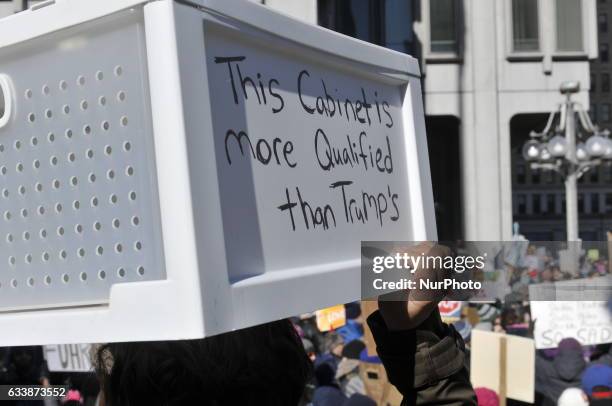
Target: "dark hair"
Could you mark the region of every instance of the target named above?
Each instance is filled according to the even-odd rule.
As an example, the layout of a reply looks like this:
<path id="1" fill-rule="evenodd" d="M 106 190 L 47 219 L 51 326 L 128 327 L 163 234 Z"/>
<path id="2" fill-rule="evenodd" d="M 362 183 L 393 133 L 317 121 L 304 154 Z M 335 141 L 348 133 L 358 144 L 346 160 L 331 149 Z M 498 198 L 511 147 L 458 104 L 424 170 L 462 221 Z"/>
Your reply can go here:
<path id="1" fill-rule="evenodd" d="M 95 351 L 94 362 L 107 406 L 162 405 L 166 406 L 183 405 L 219 406 L 232 405 L 254 405 L 287 406 L 297 405 L 311 374 L 312 367 L 293 326 L 287 319 L 203 339 L 176 341 L 123 343 L 104 344 Z"/>
<path id="2" fill-rule="evenodd" d="M 319 386 L 330 386 L 334 385 L 335 381 L 335 371 L 333 367 L 327 362 L 323 362 L 317 366 L 314 371 L 316 381 Z"/>

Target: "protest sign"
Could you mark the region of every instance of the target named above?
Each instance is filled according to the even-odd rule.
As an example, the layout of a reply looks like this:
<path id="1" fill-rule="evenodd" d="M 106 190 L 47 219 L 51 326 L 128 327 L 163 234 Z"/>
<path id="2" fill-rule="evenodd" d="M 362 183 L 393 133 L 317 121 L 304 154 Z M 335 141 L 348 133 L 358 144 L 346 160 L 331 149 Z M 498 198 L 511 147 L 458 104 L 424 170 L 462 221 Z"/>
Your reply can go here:
<path id="1" fill-rule="evenodd" d="M 535 320 L 534 336 L 537 349 L 554 348 L 564 338 L 573 337 L 583 345 L 592 345 L 612 342 L 612 322 L 604 301 L 530 301 L 531 317 Z"/>
<path id="2" fill-rule="evenodd" d="M 62 344 L 58 345 L 47 345 L 43 347 L 44 355 L 48 365 L 49 370 L 52 372 L 90 372 L 93 370 L 90 357 L 91 345 L 89 344 Z"/>
<path id="3" fill-rule="evenodd" d="M 474 387 L 485 387 L 493 390 L 499 394 L 501 398 L 509 398 L 533 404 L 535 392 L 535 348 L 533 339 L 478 330 L 472 330 L 471 346 L 470 379 Z"/>
<path id="4" fill-rule="evenodd" d="M 344 305 L 338 305 L 315 311 L 316 321 L 317 327 L 320 332 L 325 332 L 336 329 L 345 325 L 346 323 L 346 313 Z"/>
<path id="5" fill-rule="evenodd" d="M 56 175 L 46 171 L 26 171 L 0 179 L 11 187 L 9 216 L 27 218 L 28 226 L 14 221 L 7 225 L 13 243 L 0 245 L 0 257 L 8 266 L 0 267 L 0 345 L 154 340 L 195 338 L 226 332 L 360 298 L 360 240 L 436 240 L 435 224 L 418 63 L 415 58 L 288 18 L 253 2 L 212 0 L 186 2 L 134 0 L 110 1 L 58 2 L 0 22 L 0 48 L 5 54 L 0 66 L 16 93 L 13 120 L 0 130 L 7 145 L 29 145 L 34 134 L 46 140 L 52 132 L 54 144 L 39 142 L 37 150 L 53 167 L 58 149 L 68 151 Z M 38 205 L 29 207 L 17 191 L 43 183 L 42 176 L 50 176 L 38 195 L 44 210 L 64 213 L 59 217 L 27 215 L 41 210 Z M 39 120 L 43 103 L 50 113 L 63 111 L 65 104 L 81 106 L 83 116 L 55 114 L 64 121 Z M 63 136 L 67 128 L 84 133 L 79 137 Z M 32 66 L 48 66 L 44 77 Z M 31 92 L 32 82 L 37 87 L 56 91 Z M 110 137 L 96 137 L 89 139 L 100 131 Z M 84 46 L 64 47 L 75 42 Z"/>
<path id="6" fill-rule="evenodd" d="M 607 301 L 612 295 L 612 275 L 608 275 L 591 278 L 582 278 L 556 282 L 547 282 L 529 285 L 529 297 L 531 301 Z"/>
<path id="7" fill-rule="evenodd" d="M 446 323 L 451 323 L 460 319 L 461 315 L 462 305 L 462 301 L 441 301 L 438 305 L 440 313 L 442 320 Z"/>
<path id="8" fill-rule="evenodd" d="M 587 252 L 587 258 L 592 262 L 598 261 L 600 258 L 600 253 L 598 249 L 594 248 L 595 249 L 588 249 Z"/>

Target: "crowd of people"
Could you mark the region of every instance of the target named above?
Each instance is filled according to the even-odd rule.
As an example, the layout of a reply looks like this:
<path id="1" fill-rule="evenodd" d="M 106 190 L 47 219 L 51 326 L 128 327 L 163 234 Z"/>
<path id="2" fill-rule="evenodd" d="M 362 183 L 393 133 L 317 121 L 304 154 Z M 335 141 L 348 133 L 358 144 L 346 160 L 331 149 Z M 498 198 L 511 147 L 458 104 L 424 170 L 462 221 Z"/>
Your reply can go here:
<path id="1" fill-rule="evenodd" d="M 536 359 L 535 405 L 583 406 L 612 405 L 612 345 L 582 346 L 575 338 L 564 338 L 555 349 L 537 350 Z M 375 356 L 368 356 L 366 347 L 363 341 L 363 325 L 359 305 L 354 303 L 346 305 L 347 325 L 334 331 L 322 333 L 317 330 L 314 317 L 303 317 L 295 322 L 306 349 L 315 366 L 315 378 L 309 387 L 311 393 L 306 397 L 316 406 L 341 405 L 356 392 L 367 396 L 365 385 L 359 373 L 359 363 L 376 363 L 381 361 Z M 472 308 L 478 317 L 475 324 L 470 323 L 465 310 L 460 320 L 451 324 L 465 342 L 466 362 L 469 371 L 472 330 L 476 329 L 530 337 L 531 333 L 529 306 L 516 303 L 507 305 L 498 302 L 494 304 L 471 304 L 463 309 Z M 488 406 L 499 405 L 499 396 L 489 388 L 475 388 L 479 405 Z M 508 404 L 524 405 L 519 401 L 508 400 Z"/>
<path id="2" fill-rule="evenodd" d="M 500 404 L 499 395 L 490 388 L 473 388 L 469 380 L 471 339 L 474 329 L 533 338 L 533 325 L 528 298 L 516 294 L 516 287 L 580 277 L 607 276 L 608 269 L 605 257 L 591 253 L 583 256 L 579 272 L 569 275 L 560 271 L 555 256 L 544 250 L 529 245 L 520 265 L 512 266 L 512 293 L 493 303 L 464 303 L 462 314 L 449 325 L 443 323 L 437 306 L 439 298 L 425 302 L 408 300 L 408 292 L 400 292 L 400 300 L 378 302 L 380 309 L 369 315 L 363 314 L 360 302 L 344 304 L 345 322 L 335 328 L 320 330 L 314 313 L 198 340 L 139 343 L 114 343 L 95 346 L 92 352 L 93 373 L 58 374 L 48 370 L 41 347 L 17 347 L 0 349 L 0 385 L 66 385 L 71 389 L 60 403 L 64 405 L 173 405 L 196 404 L 215 406 L 229 405 L 372 406 L 376 405 L 395 406 L 403 396 L 402 405 L 470 405 L 495 406 Z M 568 337 L 560 341 L 556 348 L 537 350 L 535 360 L 535 406 L 587 406 L 612 405 L 612 343 L 583 347 L 576 339 Z M 393 401 L 389 395 L 394 386 L 398 395 Z M 507 405 L 525 404 L 508 399 Z M 13 401 L 15 405 L 37 403 Z"/>
<path id="3" fill-rule="evenodd" d="M 383 361 L 376 355 L 369 354 L 364 338 L 365 322 L 359 302 L 345 304 L 346 324 L 336 329 L 324 332 L 319 331 L 314 313 L 293 318 L 288 325 L 265 331 L 271 340 L 267 343 L 259 333 L 237 339 L 229 344 L 223 337 L 193 341 L 186 344 L 154 343 L 110 344 L 96 350 L 94 360 L 100 378 L 100 366 L 106 365 L 105 357 L 112 353 L 114 372 L 119 361 L 124 370 L 117 376 L 110 374 L 101 379 L 108 385 L 116 385 L 122 390 L 132 393 L 141 381 L 152 379 L 149 374 L 164 385 L 172 386 L 179 379 L 188 379 L 190 373 L 180 370 L 187 367 L 189 372 L 196 372 L 201 365 L 207 365 L 206 381 L 217 390 L 247 373 L 239 370 L 246 365 L 256 368 L 257 363 L 270 367 L 270 359 L 264 354 L 248 354 L 232 367 L 225 364 L 237 355 L 229 352 L 234 348 L 265 347 L 281 355 L 269 372 L 258 370 L 246 375 L 251 382 L 242 382 L 252 392 L 257 385 L 265 386 L 265 379 L 273 379 L 279 370 L 288 371 L 285 385 L 294 384 L 293 392 L 303 392 L 296 400 L 295 404 L 317 406 L 372 406 L 380 404 L 382 399 L 371 395 L 372 383 L 364 372 L 364 365 L 382 365 Z M 561 340 L 557 348 L 536 351 L 536 405 L 582 406 L 612 405 L 612 344 L 584 347 L 572 337 Z M 48 371 L 40 347 L 14 347 L 0 350 L 0 384 L 41 385 L 56 384 L 69 385 L 71 390 L 61 404 L 68 405 L 95 404 L 98 387 L 91 388 L 95 374 L 59 374 Z M 461 319 L 452 323 L 453 329 L 461 338 L 465 355 L 461 360 L 469 372 L 472 331 L 478 329 L 529 336 L 530 330 L 528 307 L 507 306 L 500 302 L 493 304 L 471 304 L 465 307 L 478 315 L 477 323 L 470 322 L 465 311 Z M 476 388 L 477 404 L 485 406 L 499 405 L 499 396 L 489 388 Z M 291 348 L 291 334 L 295 334 L 304 350 L 304 359 Z M 156 363 L 163 364 L 165 356 L 177 365 L 166 365 L 172 372 L 155 370 Z M 143 384 L 142 393 L 137 393 L 138 399 L 147 399 L 148 386 Z M 386 383 L 382 377 L 375 377 L 379 380 L 373 385 L 382 385 Z M 192 384 L 197 386 L 198 379 L 191 377 Z M 508 404 L 524 404 L 510 400 Z M 261 345 L 256 345 L 256 339 L 262 340 Z M 160 377 L 156 373 L 169 375 Z"/>
<path id="4" fill-rule="evenodd" d="M 520 241 L 514 244 L 519 247 L 523 245 L 523 249 L 519 248 L 520 253 L 512 252 L 500 261 L 503 265 L 500 270 L 484 274 L 490 279 L 505 278 L 508 288 L 499 299 L 509 302 L 525 301 L 529 300 L 529 286 L 537 284 L 546 284 L 581 279 L 610 278 L 611 269 L 608 259 L 607 245 L 602 247 L 598 245 L 581 247 L 576 255 L 576 267 L 563 264 L 563 254 L 567 252 L 568 247 L 563 247 L 558 243 L 551 242 L 547 245 Z M 612 283 L 609 279 L 602 279 L 601 283 L 609 287 Z"/>
<path id="5" fill-rule="evenodd" d="M 610 343 L 591 346 L 582 346 L 576 339 L 567 337 L 561 340 L 557 348 L 536 350 L 535 365 L 535 404 L 545 406 L 577 406 L 596 405 L 612 405 L 612 347 Z M 477 324 L 473 325 L 465 317 L 453 324 L 466 343 L 466 352 L 471 351 L 471 337 L 474 329 L 531 337 L 532 333 L 530 319 L 529 306 L 516 305 L 507 307 L 499 303 L 474 305 L 480 318 Z M 482 403 L 489 405 L 494 405 L 499 403 Z"/>

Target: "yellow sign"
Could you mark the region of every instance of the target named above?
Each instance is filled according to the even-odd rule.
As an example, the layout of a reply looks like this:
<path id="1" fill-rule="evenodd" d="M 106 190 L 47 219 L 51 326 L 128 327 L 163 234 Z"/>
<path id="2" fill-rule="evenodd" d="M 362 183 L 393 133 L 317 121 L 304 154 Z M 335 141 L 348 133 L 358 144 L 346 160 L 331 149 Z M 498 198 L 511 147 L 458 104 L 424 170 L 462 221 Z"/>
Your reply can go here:
<path id="1" fill-rule="evenodd" d="M 589 249 L 587 252 L 587 258 L 593 262 L 598 261 L 600 258 L 600 254 L 598 249 Z"/>
<path id="2" fill-rule="evenodd" d="M 316 320 L 319 331 L 324 332 L 336 329 L 345 325 L 346 323 L 346 316 L 345 309 L 344 305 L 337 305 L 316 311 Z"/>

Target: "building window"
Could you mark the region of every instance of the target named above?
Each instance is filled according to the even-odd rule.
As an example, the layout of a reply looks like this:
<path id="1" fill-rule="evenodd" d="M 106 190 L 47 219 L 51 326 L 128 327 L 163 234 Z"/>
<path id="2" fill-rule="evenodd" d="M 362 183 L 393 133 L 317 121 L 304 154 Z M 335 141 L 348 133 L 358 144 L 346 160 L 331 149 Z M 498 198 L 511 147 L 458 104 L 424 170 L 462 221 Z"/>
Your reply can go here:
<path id="1" fill-rule="evenodd" d="M 610 74 L 608 73 L 603 73 L 602 75 L 601 88 L 602 92 L 610 92 Z"/>
<path id="2" fill-rule="evenodd" d="M 532 196 L 532 213 L 535 214 L 541 214 L 541 197 L 539 194 L 535 194 L 533 195 Z"/>
<path id="3" fill-rule="evenodd" d="M 517 196 L 517 210 L 518 214 L 526 214 L 526 196 L 522 194 L 518 195 Z M 611 201 L 610 207 L 612 210 L 612 203 Z"/>
<path id="4" fill-rule="evenodd" d="M 598 183 L 599 181 L 599 169 L 595 166 L 596 167 L 591 168 L 590 172 L 589 170 L 590 175 L 589 175 L 591 184 L 592 183 Z"/>
<path id="5" fill-rule="evenodd" d="M 599 198 L 599 194 L 597 193 L 592 193 L 591 196 L 591 213 L 596 214 L 598 214 L 600 211 Z"/>
<path id="6" fill-rule="evenodd" d="M 592 121 L 595 122 L 597 121 L 597 105 L 591 102 L 589 110 L 589 114 L 591 118 Z"/>
<path id="7" fill-rule="evenodd" d="M 376 43 L 380 41 L 375 36 L 374 22 L 372 20 L 372 11 L 368 1 L 350 1 L 350 10 L 353 17 L 355 37 L 362 40 Z"/>
<path id="8" fill-rule="evenodd" d="M 599 32 L 602 33 L 607 33 L 608 31 L 608 21 L 607 14 L 603 13 L 598 14 L 598 18 Z"/>
<path id="9" fill-rule="evenodd" d="M 612 214 L 612 193 L 606 193 L 605 198 L 605 207 L 606 205 L 605 213 L 608 214 Z"/>
<path id="10" fill-rule="evenodd" d="M 557 46 L 557 50 L 563 52 L 575 52 L 583 50 L 582 27 L 582 9 L 580 1 L 570 0 L 557 0 L 556 5 Z"/>
<path id="11" fill-rule="evenodd" d="M 457 33 L 458 29 L 457 24 L 458 4 L 461 2 L 454 0 L 430 0 L 430 45 L 432 53 L 457 53 L 458 49 L 457 44 Z"/>
<path id="12" fill-rule="evenodd" d="M 539 37 L 538 14 L 538 0 L 512 0 L 513 36 L 513 50 L 517 52 L 539 51 Z"/>
<path id="13" fill-rule="evenodd" d="M 578 212 L 582 214 L 585 212 L 585 207 L 584 203 L 585 199 L 584 198 L 584 194 L 580 193 L 578 195 Z"/>
<path id="14" fill-rule="evenodd" d="M 539 168 L 534 170 L 531 170 L 531 184 L 537 185 L 540 184 L 541 180 L 541 176 Z"/>
<path id="15" fill-rule="evenodd" d="M 414 55 L 413 19 L 411 2 L 406 0 L 388 0 L 384 1 L 374 0 L 318 0 L 318 23 L 323 27 L 372 43 Z"/>
<path id="16" fill-rule="evenodd" d="M 600 107 L 600 120 L 604 122 L 609 122 L 610 120 L 610 104 L 608 103 L 602 103 Z"/>
<path id="17" fill-rule="evenodd" d="M 546 198 L 546 214 L 553 215 L 556 213 L 556 196 L 553 194 L 548 194 Z"/>
<path id="18" fill-rule="evenodd" d="M 402 0 L 386 0 L 384 3 L 385 9 L 384 26 L 385 34 L 384 32 L 385 46 L 396 51 L 408 53 L 412 50 L 414 41 L 412 24 L 408 23 L 413 21 L 412 12 L 412 1 Z"/>
<path id="19" fill-rule="evenodd" d="M 516 180 L 518 184 L 525 184 L 526 180 L 526 168 L 524 164 L 520 164 L 516 165 Z"/>
<path id="20" fill-rule="evenodd" d="M 554 183 L 555 179 L 554 178 L 554 172 L 549 170 L 548 170 L 544 172 L 544 179 L 545 183 L 551 184 Z"/>
<path id="21" fill-rule="evenodd" d="M 590 75 L 590 84 L 589 91 L 592 92 L 596 91 L 596 75 L 592 73 Z"/>
<path id="22" fill-rule="evenodd" d="M 603 44 L 599 44 L 599 54 L 600 62 L 602 62 L 607 63 L 609 60 L 609 48 L 608 44 L 607 44 L 601 43 Z"/>

